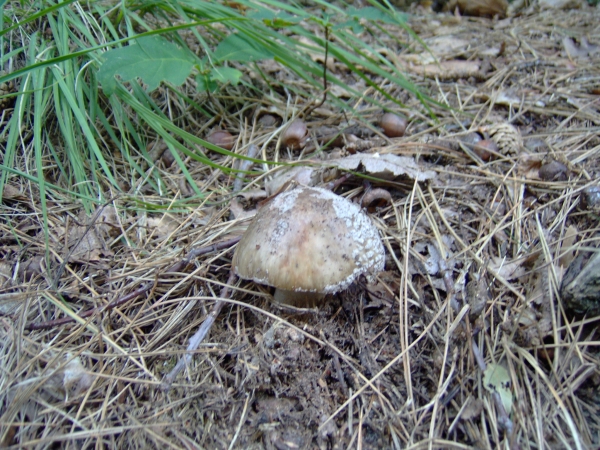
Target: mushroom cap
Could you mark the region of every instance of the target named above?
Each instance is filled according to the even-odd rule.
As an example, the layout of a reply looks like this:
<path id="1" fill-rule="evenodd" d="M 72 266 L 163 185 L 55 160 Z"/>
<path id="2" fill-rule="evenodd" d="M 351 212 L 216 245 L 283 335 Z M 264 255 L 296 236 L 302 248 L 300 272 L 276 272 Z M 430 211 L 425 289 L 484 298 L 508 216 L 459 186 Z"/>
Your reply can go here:
<path id="1" fill-rule="evenodd" d="M 367 215 L 354 203 L 325 189 L 303 186 L 279 195 L 259 210 L 236 248 L 233 260 L 234 271 L 240 277 L 281 289 L 300 292 L 334 293 L 346 288 L 361 274 L 371 277 L 384 268 L 384 248 L 377 229 Z"/>

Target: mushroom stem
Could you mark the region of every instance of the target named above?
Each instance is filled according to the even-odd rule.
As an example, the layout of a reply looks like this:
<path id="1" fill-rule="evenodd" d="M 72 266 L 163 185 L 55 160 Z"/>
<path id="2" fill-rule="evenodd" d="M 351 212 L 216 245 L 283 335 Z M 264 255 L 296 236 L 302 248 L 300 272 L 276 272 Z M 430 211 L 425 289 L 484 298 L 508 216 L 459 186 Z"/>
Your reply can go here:
<path id="1" fill-rule="evenodd" d="M 323 293 L 295 291 L 280 289 L 276 289 L 274 295 L 275 302 L 284 305 L 303 308 L 310 307 L 315 307 L 325 296 Z"/>

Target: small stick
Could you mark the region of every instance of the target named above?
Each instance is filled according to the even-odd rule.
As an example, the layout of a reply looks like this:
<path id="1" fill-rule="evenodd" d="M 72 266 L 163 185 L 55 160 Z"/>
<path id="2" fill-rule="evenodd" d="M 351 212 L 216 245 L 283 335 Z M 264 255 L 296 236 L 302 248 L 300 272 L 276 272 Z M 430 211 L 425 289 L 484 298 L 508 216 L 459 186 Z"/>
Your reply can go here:
<path id="1" fill-rule="evenodd" d="M 179 272 L 189 264 L 194 259 L 205 254 L 231 247 L 241 240 L 241 236 L 208 246 L 199 248 L 191 251 L 186 257 L 169 267 L 165 272 L 168 273 Z M 99 312 L 109 310 L 118 307 L 151 290 L 155 283 L 153 280 L 144 284 L 136 290 L 114 300 L 104 306 L 90 309 L 76 314 L 81 318 L 87 318 Z M 38 330 L 49 329 L 75 322 L 75 318 L 70 317 L 42 322 L 34 322 L 26 325 L 24 329 L 31 330 Z"/>
<path id="2" fill-rule="evenodd" d="M 230 294 L 229 291 L 230 285 L 235 281 L 235 274 L 233 270 L 231 270 L 226 286 L 223 287 L 220 294 L 220 298 L 216 301 L 211 311 L 194 335 L 190 338 L 186 353 L 178 362 L 174 368 L 164 378 L 162 386 L 163 390 L 168 391 L 179 372 L 191 362 L 193 352 L 197 350 L 199 346 L 211 328 L 225 303 L 222 299 L 228 299 Z"/>

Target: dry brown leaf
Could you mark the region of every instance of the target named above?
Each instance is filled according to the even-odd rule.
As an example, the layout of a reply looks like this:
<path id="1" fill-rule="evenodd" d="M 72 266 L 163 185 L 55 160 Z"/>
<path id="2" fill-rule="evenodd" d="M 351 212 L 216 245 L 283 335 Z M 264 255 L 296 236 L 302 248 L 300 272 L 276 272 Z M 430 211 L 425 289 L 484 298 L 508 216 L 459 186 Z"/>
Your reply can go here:
<path id="1" fill-rule="evenodd" d="M 41 275 L 44 271 L 44 260 L 43 256 L 34 256 L 20 263 L 18 269 L 18 276 L 22 279 L 28 280 L 37 275 Z"/>
<path id="2" fill-rule="evenodd" d="M 596 45 L 590 45 L 586 38 L 582 38 L 578 46 L 570 37 L 564 37 L 562 43 L 564 48 L 569 58 L 587 58 L 596 54 L 600 47 Z"/>
<path id="3" fill-rule="evenodd" d="M 109 256 L 113 254 L 111 250 L 106 247 L 103 239 L 99 236 L 94 228 L 88 229 L 88 227 L 82 226 L 77 226 L 70 228 L 68 235 L 68 243 L 70 251 L 69 261 L 88 261 L 92 262 L 100 261 L 105 256 Z"/>
<path id="4" fill-rule="evenodd" d="M 389 180 L 399 177 L 405 177 L 419 181 L 424 181 L 432 179 L 436 177 L 436 173 L 430 170 L 426 170 L 416 162 L 413 158 L 388 154 L 356 154 L 340 159 L 328 161 L 330 163 L 341 169 L 350 170 L 356 170 L 361 166 L 365 171 L 368 174 L 378 178 Z"/>
<path id="5" fill-rule="evenodd" d="M 517 172 L 519 175 L 531 180 L 540 180 L 539 171 L 542 165 L 543 155 L 531 154 L 527 153 L 523 153 L 519 155 L 518 160 Z"/>
<path id="6" fill-rule="evenodd" d="M 307 166 L 296 166 L 277 171 L 271 179 L 265 183 L 265 188 L 269 197 L 280 191 L 286 183 L 293 181 L 299 184 L 310 187 L 318 184 L 322 178 L 321 175 L 323 168 Z"/>
<path id="7" fill-rule="evenodd" d="M 12 265 L 6 262 L 0 262 L 0 286 L 3 286 L 11 284 L 13 268 Z"/>
<path id="8" fill-rule="evenodd" d="M 256 214 L 256 208 L 249 209 L 245 209 L 239 197 L 236 197 L 231 200 L 229 208 L 231 215 L 236 219 L 244 219 L 252 217 Z"/>
<path id="9" fill-rule="evenodd" d="M 519 339 L 523 341 L 525 345 L 539 346 L 552 329 L 552 309 L 550 303 L 552 299 L 550 295 L 549 271 L 551 268 L 547 266 L 543 266 L 536 271 L 528 282 L 528 285 L 533 287 L 527 293 L 527 298 L 521 311 L 516 312 L 517 321 L 520 326 L 518 332 Z"/>
<path id="10" fill-rule="evenodd" d="M 304 36 L 300 36 L 298 39 L 299 43 L 307 47 L 307 53 L 314 62 L 323 63 L 325 59 L 325 49 L 319 46 L 312 40 Z M 328 70 L 333 71 L 335 70 L 335 60 L 332 56 L 328 56 L 326 65 Z"/>
<path id="11" fill-rule="evenodd" d="M 23 201 L 27 201 L 27 197 L 16 187 L 10 184 L 5 184 L 2 191 L 2 200 Z"/>
<path id="12" fill-rule="evenodd" d="M 367 291 L 371 300 L 371 302 L 377 304 L 383 300 L 389 303 L 394 302 L 394 292 L 397 292 L 399 288 L 400 280 L 394 272 L 390 271 L 386 271 L 380 273 L 375 281 L 367 284 Z"/>
<path id="13" fill-rule="evenodd" d="M 483 408 L 483 404 L 482 400 L 471 397 L 467 398 L 467 404 L 462 411 L 460 417 L 461 420 L 470 420 L 479 417 Z"/>
<path id="14" fill-rule="evenodd" d="M 559 259 L 559 266 L 564 269 L 565 269 L 573 262 L 575 249 L 573 248 L 578 232 L 577 228 L 573 225 L 569 225 L 565 231 L 564 237 L 561 246 L 561 255 Z"/>
<path id="15" fill-rule="evenodd" d="M 111 205 L 107 205 L 101 209 L 96 220 L 98 229 L 102 232 L 104 236 L 109 236 L 114 237 L 120 235 L 119 219 L 117 215 L 117 211 L 115 207 Z"/>
<path id="16" fill-rule="evenodd" d="M 450 35 L 439 36 L 439 35 L 431 38 L 425 39 L 425 43 L 429 51 L 435 55 L 442 57 L 458 53 L 465 51 L 469 48 L 470 44 L 469 40 Z M 456 30 L 460 32 L 460 28 Z"/>
<path id="17" fill-rule="evenodd" d="M 160 217 L 149 217 L 147 220 L 147 225 L 149 233 L 156 239 L 160 242 L 171 238 L 179 226 L 178 222 L 166 216 Z"/>
<path id="18" fill-rule="evenodd" d="M 470 43 L 468 40 L 457 37 L 447 33 L 443 35 L 438 35 L 424 40 L 427 50 L 420 53 L 410 54 L 402 54 L 395 57 L 396 61 L 404 70 L 407 65 L 414 64 L 421 65 L 434 63 L 440 60 L 450 58 L 463 53 L 469 48 Z M 460 30 L 455 30 L 459 32 Z"/>
<path id="19" fill-rule="evenodd" d="M 505 258 L 497 257 L 493 257 L 490 261 L 489 266 L 493 271 L 503 278 L 508 281 L 516 279 L 522 277 L 526 272 L 525 268 L 518 262 L 508 262 Z"/>
<path id="20" fill-rule="evenodd" d="M 56 370 L 56 372 L 49 378 L 44 386 L 45 391 L 53 395 L 58 398 L 68 399 L 70 397 L 75 397 L 82 393 L 92 385 L 93 377 L 88 373 L 83 365 L 80 357 L 75 357 L 70 353 L 64 354 L 64 361 L 68 361 L 63 365 L 60 360 L 55 360 L 51 366 L 46 367 L 47 370 Z"/>
<path id="21" fill-rule="evenodd" d="M 504 90 L 499 92 L 494 99 L 494 103 L 499 105 L 506 106 L 518 106 L 522 103 L 522 99 L 515 91 L 511 90 Z"/>
<path id="22" fill-rule="evenodd" d="M 414 73 L 431 78 L 438 78 L 444 80 L 449 80 L 473 77 L 480 78 L 484 75 L 481 72 L 481 63 L 477 61 L 452 60 L 450 61 L 444 61 L 437 64 L 428 64 L 419 66 L 415 66 L 408 68 Z"/>

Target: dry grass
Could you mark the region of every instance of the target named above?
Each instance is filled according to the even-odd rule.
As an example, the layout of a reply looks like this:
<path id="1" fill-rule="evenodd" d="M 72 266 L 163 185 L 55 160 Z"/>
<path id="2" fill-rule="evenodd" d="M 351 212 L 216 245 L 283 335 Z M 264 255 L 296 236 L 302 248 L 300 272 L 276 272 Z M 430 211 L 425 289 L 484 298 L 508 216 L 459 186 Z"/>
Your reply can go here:
<path id="1" fill-rule="evenodd" d="M 203 255 L 176 272 L 166 272 L 190 251 L 240 236 L 248 221 L 229 219 L 229 191 L 234 178 L 189 160 L 188 169 L 206 196 L 204 202 L 188 203 L 184 176 L 158 159 L 156 166 L 167 182 L 165 193 L 150 192 L 141 180 L 128 180 L 119 155 L 113 154 L 113 166 L 130 195 L 118 195 L 89 218 L 73 200 L 55 197 L 49 207 L 49 234 L 46 242 L 36 186 L 15 177 L 4 197 L 0 227 L 3 315 L 0 319 L 0 431 L 2 444 L 9 447 L 152 448 L 593 448 L 600 445 L 600 362 L 598 317 L 572 315 L 564 308 L 559 290 L 566 266 L 582 247 L 598 247 L 598 212 L 581 206 L 582 190 L 598 185 L 600 140 L 600 54 L 569 59 L 562 42 L 568 36 L 600 46 L 600 15 L 596 10 L 527 14 L 502 23 L 449 17 L 416 16 L 411 24 L 423 39 L 444 32 L 467 43 L 444 59 L 486 60 L 490 65 L 484 74 L 461 80 L 413 77 L 423 90 L 454 109 L 436 108 L 437 122 L 431 119 L 416 100 L 388 85 L 388 93 L 406 102 L 410 123 L 406 137 L 390 142 L 372 136 L 372 152 L 412 155 L 438 175 L 429 184 L 386 183 L 394 202 L 372 212 L 387 249 L 386 270 L 372 286 L 359 285 L 331 300 L 319 311 L 297 314 L 272 305 L 267 288 L 240 280 L 198 353 L 169 391 L 161 390 L 161 380 L 183 354 L 187 341 L 206 317 L 228 277 L 232 249 L 226 248 Z M 251 142 L 263 150 L 263 159 L 284 159 L 289 156 L 276 145 L 280 129 L 261 127 L 247 119 L 246 93 L 240 88 L 201 102 L 222 120 L 218 125 L 238 134 L 237 152 L 245 152 Z M 507 369 L 513 401 L 508 421 L 485 386 L 477 355 L 489 366 L 497 363 Z M 487 131 L 501 145 L 499 156 L 486 163 L 477 157 L 463 139 L 475 130 Z M 310 117 L 311 130 L 343 126 L 346 117 L 324 105 Z M 203 132 L 218 123 L 198 123 L 174 97 L 164 96 L 165 111 Z M 553 159 L 567 166 L 567 180 L 540 180 L 539 166 Z M 262 101 L 288 119 L 297 101 L 273 92 Z M 73 316 L 79 323 L 28 332 L 26 324 Z M 148 283 L 147 293 L 108 311 L 101 307 Z M 362 179 L 350 178 L 337 192 L 356 198 L 363 192 Z M 380 111 L 358 100 L 355 108 L 365 122 L 376 119 Z M 252 178 L 245 189 L 262 188 L 267 174 Z M 380 37 L 391 55 L 397 53 L 397 42 Z M 76 313 L 99 306 L 102 312 L 78 319 Z M 140 202 L 165 205 L 159 212 L 149 212 Z M 219 163 L 230 168 L 235 161 L 218 155 Z"/>

